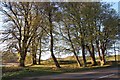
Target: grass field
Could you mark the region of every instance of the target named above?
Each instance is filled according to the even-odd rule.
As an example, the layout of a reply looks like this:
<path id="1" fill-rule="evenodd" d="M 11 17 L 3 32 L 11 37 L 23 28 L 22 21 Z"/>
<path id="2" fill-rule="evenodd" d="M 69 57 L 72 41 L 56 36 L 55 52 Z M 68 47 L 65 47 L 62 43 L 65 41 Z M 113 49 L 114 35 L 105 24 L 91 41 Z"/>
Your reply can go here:
<path id="1" fill-rule="evenodd" d="M 60 59 L 58 60 L 62 68 L 60 69 L 55 68 L 53 61 L 50 59 L 46 61 L 42 61 L 41 64 L 42 65 L 38 65 L 28 66 L 24 68 L 14 66 L 8 67 L 3 67 L 2 72 L 3 72 L 2 79 L 3 80 L 9 80 L 13 79 L 18 80 L 24 77 L 41 76 L 46 75 L 57 74 L 71 72 L 79 72 L 83 71 L 96 69 L 108 67 L 120 66 L 120 61 L 118 59 L 120 59 L 120 56 L 117 56 L 117 64 L 116 63 L 114 60 L 114 57 L 112 56 L 108 57 L 106 57 L 107 62 L 106 65 L 102 66 L 98 65 L 96 66 L 92 66 L 90 65 L 90 61 L 88 57 L 87 62 L 88 60 L 87 64 L 88 63 L 87 67 L 78 67 L 77 63 L 76 62 L 73 57 L 69 57 L 62 59 Z"/>

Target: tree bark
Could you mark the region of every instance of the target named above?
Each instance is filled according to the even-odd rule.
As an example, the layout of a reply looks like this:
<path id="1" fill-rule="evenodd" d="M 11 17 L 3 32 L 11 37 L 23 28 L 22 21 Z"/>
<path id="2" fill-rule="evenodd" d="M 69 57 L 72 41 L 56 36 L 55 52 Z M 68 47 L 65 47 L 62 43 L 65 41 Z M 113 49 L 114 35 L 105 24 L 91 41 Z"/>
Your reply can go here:
<path id="1" fill-rule="evenodd" d="M 51 42 L 50 40 L 51 44 L 50 47 L 51 55 L 57 68 L 61 68 L 53 52 L 53 36 L 51 31 L 53 30 L 50 30 L 50 32 Z"/>
<path id="2" fill-rule="evenodd" d="M 81 64 L 78 56 L 72 43 L 71 44 L 73 51 L 75 57 L 80 68 L 82 65 L 83 64 Z"/>
<path id="3" fill-rule="evenodd" d="M 101 51 L 102 49 L 102 61 L 101 65 L 105 65 L 106 62 L 105 57 L 105 49 L 102 48 Z"/>
<path id="4" fill-rule="evenodd" d="M 96 41 L 96 45 L 98 53 L 98 55 L 101 63 L 102 59 L 100 51 L 99 43 L 100 42 Z"/>
<path id="5" fill-rule="evenodd" d="M 51 37 L 50 42 L 50 50 L 52 58 L 57 68 L 61 68 L 54 54 L 53 49 L 53 29 L 51 17 L 51 10 L 49 13 L 49 18 L 50 30 L 50 39 Z"/>
<path id="6" fill-rule="evenodd" d="M 33 63 L 33 65 L 36 65 L 37 63 L 36 58 L 36 54 L 33 53 L 32 57 Z"/>
<path id="7" fill-rule="evenodd" d="M 21 57 L 20 60 L 20 67 L 25 67 L 25 57 Z"/>
<path id="8" fill-rule="evenodd" d="M 114 42 L 114 52 L 115 62 L 117 62 L 116 51 L 115 47 L 116 48 L 115 43 Z"/>
<path id="9" fill-rule="evenodd" d="M 84 66 L 85 68 L 87 66 L 86 62 L 85 51 L 85 46 L 82 40 L 82 47 L 81 45 L 82 49 L 82 54 Z"/>
<path id="10" fill-rule="evenodd" d="M 80 68 L 82 65 L 80 62 L 79 58 L 76 53 L 75 51 L 74 54 L 74 55 L 76 59 L 79 66 Z"/>
<path id="11" fill-rule="evenodd" d="M 36 57 L 37 49 L 36 41 L 34 39 L 32 42 L 32 55 L 33 65 L 36 65 L 37 63 Z"/>
<path id="12" fill-rule="evenodd" d="M 87 44 L 86 46 L 88 51 L 89 51 L 91 58 L 92 62 L 92 66 L 98 65 L 97 64 L 94 53 L 94 46 L 92 44 L 92 51 L 91 51 L 89 46 Z"/>
<path id="13" fill-rule="evenodd" d="M 105 65 L 106 62 L 105 57 L 106 45 L 107 44 L 103 42 L 101 45 L 102 57 L 102 61 L 101 65 Z"/>
<path id="14" fill-rule="evenodd" d="M 20 51 L 20 65 L 18 66 L 23 67 L 25 67 L 25 60 L 27 52 L 25 51 L 24 50 L 24 49 Z"/>
<path id="15" fill-rule="evenodd" d="M 25 67 L 25 57 L 20 57 L 20 67 Z"/>
<path id="16" fill-rule="evenodd" d="M 71 39 L 70 33 L 68 28 L 67 28 L 69 40 L 71 44 L 71 46 L 73 50 L 74 55 L 76 59 L 79 66 L 80 67 L 83 65 L 81 64 L 78 56 L 74 47 L 73 43 Z"/>
<path id="17" fill-rule="evenodd" d="M 93 64 L 92 63 L 93 66 L 97 65 L 96 58 L 95 57 L 94 46 L 95 45 L 91 44 L 92 46 L 92 52 Z"/>
<path id="18" fill-rule="evenodd" d="M 39 44 L 39 57 L 38 62 L 39 66 L 41 63 L 41 52 L 42 54 L 41 47 L 41 39 L 40 37 Z"/>

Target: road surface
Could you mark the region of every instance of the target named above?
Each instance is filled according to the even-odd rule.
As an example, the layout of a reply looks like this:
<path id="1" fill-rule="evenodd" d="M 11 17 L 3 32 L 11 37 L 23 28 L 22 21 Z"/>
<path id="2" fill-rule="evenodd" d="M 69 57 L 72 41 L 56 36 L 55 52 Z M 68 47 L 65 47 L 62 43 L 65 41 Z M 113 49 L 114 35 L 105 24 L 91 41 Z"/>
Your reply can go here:
<path id="1" fill-rule="evenodd" d="M 116 67 L 113 68 L 109 67 L 110 68 L 99 69 L 93 70 L 82 72 L 69 73 L 57 74 L 59 75 L 55 74 L 57 75 L 52 75 L 37 77 L 27 77 L 21 80 L 120 80 L 120 68 Z"/>

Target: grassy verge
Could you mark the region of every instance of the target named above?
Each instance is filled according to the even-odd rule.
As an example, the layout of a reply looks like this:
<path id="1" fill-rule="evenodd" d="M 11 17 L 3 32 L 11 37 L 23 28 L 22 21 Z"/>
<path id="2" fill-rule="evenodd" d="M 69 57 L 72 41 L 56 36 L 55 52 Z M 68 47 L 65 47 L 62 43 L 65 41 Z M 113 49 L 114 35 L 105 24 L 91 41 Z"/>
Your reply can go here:
<path id="1" fill-rule="evenodd" d="M 17 80 L 21 79 L 25 77 L 33 77 L 37 76 L 50 75 L 63 73 L 74 72 L 91 71 L 89 70 L 103 69 L 107 67 L 115 67 L 120 66 L 120 64 L 116 64 L 115 62 L 109 62 L 110 65 L 106 64 L 108 65 L 101 66 L 97 65 L 99 66 L 94 66 L 90 67 L 92 66 L 87 67 L 83 68 L 85 67 L 78 68 L 80 67 L 72 67 L 77 64 L 71 64 L 71 67 L 69 64 L 69 68 L 67 65 L 67 67 L 63 67 L 60 69 L 54 68 L 56 67 L 50 67 L 48 64 L 47 66 L 43 65 L 36 65 L 28 67 L 23 68 L 17 67 L 4 67 L 3 70 L 3 75 L 2 80 L 10 80 L 14 79 Z"/>
<path id="2" fill-rule="evenodd" d="M 91 66 L 90 59 L 87 59 L 88 62 L 87 67 L 79 67 L 74 59 L 74 57 L 68 57 L 64 59 L 60 59 L 58 60 L 62 68 L 60 69 L 55 68 L 54 63 L 52 60 L 48 60 L 44 61 L 41 62 L 41 65 L 36 65 L 30 66 L 23 68 L 14 66 L 8 67 L 3 67 L 2 72 L 3 72 L 2 79 L 3 80 L 22 80 L 22 78 L 27 77 L 34 77 L 39 76 L 50 75 L 57 74 L 73 72 L 81 72 L 93 70 L 102 69 L 110 67 L 120 67 L 120 63 L 119 59 L 117 63 L 115 61 L 114 63 L 114 58 L 112 55 L 111 57 L 107 57 L 106 59 L 107 61 L 106 65 L 102 66 L 99 65 L 99 64 L 96 66 Z M 120 55 L 119 57 L 118 59 L 120 58 Z"/>
<path id="3" fill-rule="evenodd" d="M 11 67 L 11 69 L 12 72 L 8 72 L 4 73 L 3 74 L 2 80 L 7 80 L 16 79 L 14 80 L 18 79 L 17 80 L 22 78 L 25 77 L 39 76 L 47 75 L 54 74 L 62 73 L 58 70 L 59 71 L 55 70 L 54 70 L 50 68 L 46 68 L 38 67 L 40 68 L 36 67 L 30 67 L 22 68 L 16 67 L 16 70 L 13 66 L 13 71 Z M 10 70 L 9 66 L 8 68 L 7 66 L 5 69 L 9 69 Z M 14 72 L 14 70 L 15 70 L 15 71 Z"/>

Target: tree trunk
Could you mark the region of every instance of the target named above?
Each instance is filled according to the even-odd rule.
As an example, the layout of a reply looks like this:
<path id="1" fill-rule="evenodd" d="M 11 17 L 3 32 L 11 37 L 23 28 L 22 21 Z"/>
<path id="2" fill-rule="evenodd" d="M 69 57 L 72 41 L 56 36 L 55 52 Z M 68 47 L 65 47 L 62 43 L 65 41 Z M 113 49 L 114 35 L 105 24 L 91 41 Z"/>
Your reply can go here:
<path id="1" fill-rule="evenodd" d="M 70 33 L 68 28 L 67 28 L 69 40 L 71 44 L 71 46 L 73 50 L 74 55 L 76 59 L 79 66 L 80 67 L 83 65 L 81 64 L 76 52 L 75 48 L 74 47 L 73 43 L 71 39 Z"/>
<path id="2" fill-rule="evenodd" d="M 49 18 L 50 30 L 50 39 L 51 37 L 50 44 L 50 50 L 52 58 L 57 68 L 61 68 L 53 52 L 53 28 L 51 18 L 51 12 L 49 12 Z"/>
<path id="3" fill-rule="evenodd" d="M 76 59 L 79 67 L 83 66 L 82 65 L 80 62 L 79 57 L 78 56 L 72 43 L 71 44 L 73 50 L 74 56 Z"/>
<path id="4" fill-rule="evenodd" d="M 37 63 L 36 59 L 37 47 L 35 40 L 33 40 L 32 43 L 32 57 L 33 65 L 36 65 Z"/>
<path id="5" fill-rule="evenodd" d="M 105 53 L 106 47 L 104 43 L 103 42 L 101 46 L 102 56 L 102 60 L 101 67 L 103 64 L 104 66 L 106 62 L 105 57 Z"/>
<path id="6" fill-rule="evenodd" d="M 20 65 L 18 66 L 23 67 L 25 67 L 25 61 L 26 55 L 27 51 L 26 53 L 23 49 L 20 53 Z"/>
<path id="7" fill-rule="evenodd" d="M 40 65 L 41 63 L 41 51 L 39 54 L 38 64 Z"/>
<path id="8" fill-rule="evenodd" d="M 20 60 L 20 67 L 25 67 L 25 57 L 21 57 Z"/>
<path id="9" fill-rule="evenodd" d="M 85 68 L 87 64 L 86 63 L 85 51 L 85 46 L 83 42 L 81 48 L 82 46 L 82 54 L 84 66 Z"/>
<path id="10" fill-rule="evenodd" d="M 98 55 L 101 63 L 102 59 L 100 52 L 99 42 L 97 41 L 96 40 L 96 45 L 98 53 Z"/>
<path id="11" fill-rule="evenodd" d="M 92 51 L 91 51 L 89 46 L 86 45 L 88 51 L 89 51 L 92 62 L 92 66 L 96 65 L 97 64 L 94 53 L 93 52 L 93 51 L 94 50 L 92 46 Z"/>
<path id="12" fill-rule="evenodd" d="M 61 68 L 53 52 L 53 37 L 52 32 L 50 36 L 51 36 L 51 46 L 50 47 L 51 55 L 57 68 Z"/>
<path id="13" fill-rule="evenodd" d="M 76 59 L 79 66 L 80 68 L 82 65 L 80 62 L 79 58 L 75 52 L 74 51 L 74 55 Z"/>
<path id="14" fill-rule="evenodd" d="M 33 65 L 36 65 L 37 64 L 36 57 L 36 53 L 33 53 L 32 57 L 33 63 Z"/>
<path id="15" fill-rule="evenodd" d="M 82 65 L 83 64 L 81 64 L 78 56 L 72 43 L 71 41 L 71 44 L 73 51 L 75 57 L 80 68 Z"/>
<path id="16" fill-rule="evenodd" d="M 42 54 L 41 47 L 41 39 L 40 37 L 39 44 L 39 57 L 38 62 L 39 66 L 41 63 L 41 52 Z"/>
<path id="17" fill-rule="evenodd" d="M 101 67 L 103 64 L 104 66 L 106 62 L 105 57 L 105 49 L 101 49 L 102 51 L 102 58 Z"/>
<path id="18" fill-rule="evenodd" d="M 93 66 L 97 65 L 96 58 L 95 57 L 94 46 L 95 45 L 91 44 L 92 46 L 92 53 L 93 65 L 92 63 Z"/>
<path id="19" fill-rule="evenodd" d="M 82 65 L 83 64 L 81 64 L 78 56 L 72 43 L 71 41 L 71 44 L 73 51 L 75 57 L 80 68 Z"/>
<path id="20" fill-rule="evenodd" d="M 116 49 L 115 44 L 114 42 L 114 44 L 114 52 L 115 62 L 117 62 L 116 51 L 115 47 Z"/>

